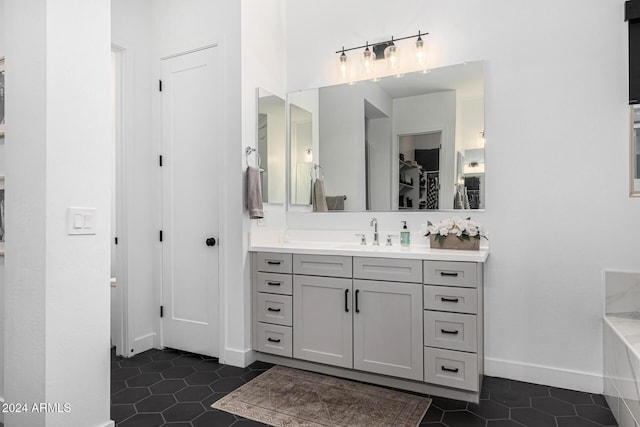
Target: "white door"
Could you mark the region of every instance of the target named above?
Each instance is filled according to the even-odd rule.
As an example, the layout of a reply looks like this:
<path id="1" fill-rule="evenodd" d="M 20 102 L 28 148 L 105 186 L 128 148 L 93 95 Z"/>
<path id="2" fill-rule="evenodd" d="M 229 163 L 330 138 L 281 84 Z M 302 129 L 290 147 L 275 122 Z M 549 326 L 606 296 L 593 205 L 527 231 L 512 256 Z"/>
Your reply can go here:
<path id="1" fill-rule="evenodd" d="M 163 261 L 162 286 L 163 313 L 162 324 L 162 346 L 218 357 L 219 325 L 219 251 L 218 247 L 220 158 L 224 135 L 223 124 L 222 51 L 218 46 L 162 60 L 162 242 Z"/>

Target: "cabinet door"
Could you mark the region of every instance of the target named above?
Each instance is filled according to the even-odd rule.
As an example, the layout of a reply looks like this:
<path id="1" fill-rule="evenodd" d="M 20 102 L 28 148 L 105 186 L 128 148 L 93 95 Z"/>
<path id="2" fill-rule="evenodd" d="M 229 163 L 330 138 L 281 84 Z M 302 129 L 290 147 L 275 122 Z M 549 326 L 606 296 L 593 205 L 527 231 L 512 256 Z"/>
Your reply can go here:
<path id="1" fill-rule="evenodd" d="M 423 355 L 422 286 L 417 284 L 361 280 L 353 280 L 354 296 L 354 312 L 353 316 L 354 334 L 354 368 L 361 370 L 416 380 L 423 380 Z"/>
<path id="2" fill-rule="evenodd" d="M 294 275 L 293 282 L 293 341 L 294 349 L 292 355 L 296 358 L 343 367 L 352 368 L 352 279 Z"/>

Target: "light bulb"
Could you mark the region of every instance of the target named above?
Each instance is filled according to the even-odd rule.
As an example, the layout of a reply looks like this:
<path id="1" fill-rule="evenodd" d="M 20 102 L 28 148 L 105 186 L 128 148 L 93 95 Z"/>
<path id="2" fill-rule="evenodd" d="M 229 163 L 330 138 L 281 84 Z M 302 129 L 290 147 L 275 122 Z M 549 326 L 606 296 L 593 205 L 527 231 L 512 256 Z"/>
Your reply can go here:
<path id="1" fill-rule="evenodd" d="M 339 75 L 341 79 L 346 80 L 349 78 L 349 66 L 348 59 L 343 48 L 341 55 L 340 55 L 338 63 Z"/>
<path id="2" fill-rule="evenodd" d="M 421 35 L 419 31 L 418 38 L 416 41 L 416 61 L 418 65 L 422 66 L 426 65 L 426 49 L 424 45 L 424 41 L 421 37 Z"/>
<path id="3" fill-rule="evenodd" d="M 384 53 L 385 60 L 387 63 L 387 69 L 394 73 L 398 73 L 400 69 L 400 53 L 397 47 L 393 42 L 393 37 L 390 45 L 385 48 Z"/>
<path id="4" fill-rule="evenodd" d="M 369 77 L 373 75 L 375 71 L 375 64 L 376 56 L 374 52 L 370 50 L 367 41 L 366 47 L 363 53 L 361 62 L 362 66 L 362 73 L 365 77 Z"/>

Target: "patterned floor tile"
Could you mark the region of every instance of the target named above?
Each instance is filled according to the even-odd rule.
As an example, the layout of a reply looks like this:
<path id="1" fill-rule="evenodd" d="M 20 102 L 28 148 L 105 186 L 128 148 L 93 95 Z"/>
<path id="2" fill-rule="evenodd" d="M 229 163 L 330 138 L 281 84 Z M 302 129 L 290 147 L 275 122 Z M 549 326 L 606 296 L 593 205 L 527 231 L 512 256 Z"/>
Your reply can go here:
<path id="1" fill-rule="evenodd" d="M 256 427 L 265 425 L 210 408 L 211 404 L 270 368 L 271 364 L 256 362 L 244 369 L 220 364 L 217 359 L 170 349 L 148 351 L 128 359 L 121 358 L 112 353 L 111 416 L 118 427 L 189 427 L 211 426 L 222 427 Z M 598 395 L 493 377 L 484 377 L 479 404 L 432 396 L 433 403 L 421 422 L 421 427 L 546 427 L 586 427 L 615 425 L 615 421 L 603 397 Z"/>

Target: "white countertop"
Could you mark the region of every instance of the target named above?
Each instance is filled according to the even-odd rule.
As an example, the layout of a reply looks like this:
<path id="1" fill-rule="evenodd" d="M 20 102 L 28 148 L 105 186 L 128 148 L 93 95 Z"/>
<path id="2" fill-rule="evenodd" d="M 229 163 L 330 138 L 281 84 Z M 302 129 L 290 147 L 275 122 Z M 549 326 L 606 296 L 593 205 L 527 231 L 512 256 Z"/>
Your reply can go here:
<path id="1" fill-rule="evenodd" d="M 443 261 L 485 262 L 489 254 L 488 248 L 482 247 L 478 250 L 464 250 L 432 249 L 427 246 L 416 246 L 403 247 L 398 244 L 391 246 L 382 245 L 378 246 L 338 242 L 302 241 L 292 241 L 285 243 L 273 243 L 261 242 L 250 246 L 249 251 L 256 252 L 290 253 L 299 254 L 355 256 L 386 258 L 413 259 Z"/>

